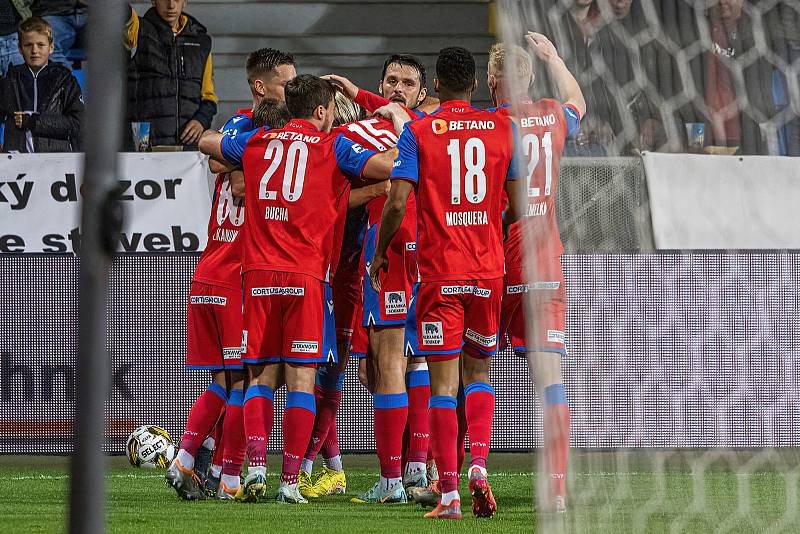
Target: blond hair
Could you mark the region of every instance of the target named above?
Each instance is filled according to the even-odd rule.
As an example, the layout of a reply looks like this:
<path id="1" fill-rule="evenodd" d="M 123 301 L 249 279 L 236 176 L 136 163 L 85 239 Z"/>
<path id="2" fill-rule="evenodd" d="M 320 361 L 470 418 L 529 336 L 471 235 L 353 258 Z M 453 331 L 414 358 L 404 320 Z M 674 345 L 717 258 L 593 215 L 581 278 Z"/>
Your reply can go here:
<path id="1" fill-rule="evenodd" d="M 488 66 L 490 74 L 497 76 L 502 76 L 507 73 L 506 68 L 513 69 L 509 72 L 518 78 L 525 86 L 529 86 L 532 80 L 532 60 L 530 54 L 523 48 L 517 45 L 512 45 L 508 48 L 502 43 L 495 43 L 490 49 Z"/>
<path id="2" fill-rule="evenodd" d="M 45 20 L 43 18 L 33 16 L 21 22 L 18 27 L 18 37 L 21 41 L 23 33 L 28 33 L 33 32 L 38 33 L 47 37 L 49 43 L 53 44 L 53 33 L 52 26 Z"/>
<path id="3" fill-rule="evenodd" d="M 334 116 L 334 127 L 347 123 L 362 120 L 366 115 L 364 109 L 350 100 L 341 93 L 337 91 L 334 98 L 335 105 Z"/>

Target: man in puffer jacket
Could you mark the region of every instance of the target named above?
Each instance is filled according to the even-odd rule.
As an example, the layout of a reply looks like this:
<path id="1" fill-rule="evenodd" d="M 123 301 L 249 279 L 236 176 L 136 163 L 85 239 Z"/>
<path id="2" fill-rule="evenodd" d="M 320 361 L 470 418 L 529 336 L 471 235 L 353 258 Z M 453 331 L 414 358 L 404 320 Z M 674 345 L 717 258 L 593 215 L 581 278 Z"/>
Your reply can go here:
<path id="1" fill-rule="evenodd" d="M 217 98 L 214 92 L 211 52 L 211 38 L 202 24 L 184 12 L 186 0 L 152 0 L 153 6 L 140 18 L 131 7 L 125 45 L 131 52 L 128 71 L 128 119 L 133 122 L 150 122 L 150 145 L 181 145 L 194 150 L 201 134 L 210 127 L 217 110 Z"/>
<path id="2" fill-rule="evenodd" d="M 5 126 L 5 136 L 3 150 L 7 152 L 37 153 L 42 152 L 71 152 L 80 150 L 79 137 L 84 106 L 79 85 L 69 70 L 61 65 L 50 63 L 49 58 L 54 48 L 51 26 L 41 18 L 32 17 L 20 24 L 19 35 L 20 48 L 25 64 L 11 66 L 0 88 L 0 116 Z"/>

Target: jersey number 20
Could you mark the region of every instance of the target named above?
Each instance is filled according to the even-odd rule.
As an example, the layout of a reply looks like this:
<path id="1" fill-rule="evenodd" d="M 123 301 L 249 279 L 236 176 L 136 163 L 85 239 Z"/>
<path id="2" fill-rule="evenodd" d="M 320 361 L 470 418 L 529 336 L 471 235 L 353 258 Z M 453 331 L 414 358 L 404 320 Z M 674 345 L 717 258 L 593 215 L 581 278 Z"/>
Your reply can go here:
<path id="1" fill-rule="evenodd" d="M 486 151 L 482 140 L 478 138 L 469 138 L 466 142 L 463 149 L 463 161 L 466 171 L 462 176 L 462 152 L 459 139 L 451 139 L 447 147 L 447 152 L 451 159 L 451 200 L 454 205 L 461 204 L 462 192 L 462 181 L 464 185 L 463 192 L 468 202 L 475 204 L 482 202 L 486 194 L 487 180 L 484 170 L 486 159 Z"/>
<path id="2" fill-rule="evenodd" d="M 305 176 L 308 153 L 307 145 L 301 141 L 294 141 L 286 150 L 286 161 L 284 169 L 281 193 L 284 199 L 289 202 L 296 202 L 302 194 Z M 261 180 L 259 190 L 259 200 L 277 200 L 277 191 L 267 189 L 270 180 L 284 158 L 284 144 L 279 140 L 272 140 L 266 147 L 264 159 L 271 159 L 271 163 L 265 172 Z"/>

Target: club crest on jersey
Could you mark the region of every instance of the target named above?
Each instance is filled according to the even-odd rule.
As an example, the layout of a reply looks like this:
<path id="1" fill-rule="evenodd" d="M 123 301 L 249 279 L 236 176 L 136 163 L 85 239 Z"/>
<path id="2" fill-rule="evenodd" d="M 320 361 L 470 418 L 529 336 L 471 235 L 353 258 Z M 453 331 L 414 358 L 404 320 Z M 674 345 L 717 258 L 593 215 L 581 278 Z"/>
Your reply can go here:
<path id="1" fill-rule="evenodd" d="M 315 341 L 293 341 L 291 345 L 291 352 L 296 353 L 305 353 L 316 354 L 318 351 L 319 343 Z"/>
<path id="2" fill-rule="evenodd" d="M 394 314 L 403 314 L 407 313 L 406 296 L 406 291 L 398 291 L 396 292 L 386 292 L 384 299 L 385 312 L 387 315 Z"/>
<path id="3" fill-rule="evenodd" d="M 422 322 L 422 339 L 423 345 L 443 345 L 443 330 L 441 320 L 436 322 Z"/>
<path id="4" fill-rule="evenodd" d="M 448 126 L 447 121 L 440 119 L 434 119 L 431 124 L 433 133 L 439 135 L 446 133 L 448 130 Z"/>

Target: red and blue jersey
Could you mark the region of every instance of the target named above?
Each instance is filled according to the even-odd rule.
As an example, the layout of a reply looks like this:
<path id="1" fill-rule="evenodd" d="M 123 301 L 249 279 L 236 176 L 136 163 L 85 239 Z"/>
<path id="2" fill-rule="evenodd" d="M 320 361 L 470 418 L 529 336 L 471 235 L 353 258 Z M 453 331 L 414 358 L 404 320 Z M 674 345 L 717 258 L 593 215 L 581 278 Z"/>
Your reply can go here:
<path id="1" fill-rule="evenodd" d="M 560 103 L 551 99 L 542 99 L 537 101 L 525 100 L 521 102 L 518 109 L 521 115 L 518 119 L 520 127 L 521 149 L 524 156 L 523 167 L 520 178 L 527 180 L 526 195 L 526 208 L 520 220 L 509 228 L 509 234 L 505 243 L 506 271 L 512 283 L 521 283 L 522 277 L 523 241 L 534 253 L 536 281 L 558 280 L 561 276 L 560 258 L 563 248 L 556 218 L 555 201 L 558 184 L 560 162 L 567 137 L 575 134 L 579 128 L 580 114 L 574 106 Z M 507 104 L 495 110 L 506 117 L 514 111 Z"/>
<path id="2" fill-rule="evenodd" d="M 254 270 L 284 271 L 308 275 L 323 281 L 329 281 L 334 253 L 334 235 L 337 224 L 345 216 L 348 200 L 349 180 L 359 178 L 367 162 L 375 153 L 341 136 L 319 131 L 313 124 L 305 120 L 293 119 L 284 128 L 277 130 L 260 129 L 252 132 L 224 137 L 221 146 L 223 156 L 232 163 L 241 163 L 245 174 L 245 232 L 243 244 L 243 272 Z"/>
<path id="3" fill-rule="evenodd" d="M 390 178 L 410 181 L 416 189 L 418 232 L 416 256 L 422 281 L 469 280 L 500 278 L 504 273 L 504 259 L 502 241 L 502 220 L 505 181 L 515 177 L 515 128 L 510 119 L 504 115 L 475 108 L 465 101 L 448 101 L 431 114 L 407 124 L 398 142 L 398 154 Z"/>
<path id="4" fill-rule="evenodd" d="M 233 197 L 228 172 L 217 175 L 211 214 L 208 226 L 208 241 L 194 272 L 193 281 L 234 289 L 241 289 L 241 272 L 242 256 L 240 235 L 244 221 L 244 198 Z M 228 120 L 222 129 L 223 134 L 235 136 L 240 132 L 248 132 L 253 130 L 252 117 L 252 110 L 243 109 Z"/>

